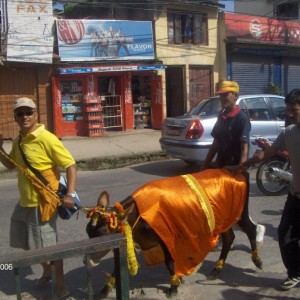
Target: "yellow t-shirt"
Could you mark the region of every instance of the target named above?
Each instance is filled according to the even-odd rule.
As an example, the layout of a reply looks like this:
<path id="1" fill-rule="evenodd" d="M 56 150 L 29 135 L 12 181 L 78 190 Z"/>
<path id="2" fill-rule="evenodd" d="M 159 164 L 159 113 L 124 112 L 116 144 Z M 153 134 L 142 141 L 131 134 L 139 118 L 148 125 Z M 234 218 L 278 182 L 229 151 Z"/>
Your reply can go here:
<path id="1" fill-rule="evenodd" d="M 21 138 L 21 147 L 30 165 L 39 171 L 43 171 L 51 169 L 58 169 L 60 168 L 65 169 L 74 164 L 75 164 L 75 160 L 67 149 L 63 145 L 61 141 L 52 133 L 45 129 L 44 125 L 40 124 L 37 124 L 38 128 L 26 136 Z M 30 181 L 19 169 L 18 172 L 18 184 L 20 195 L 20 205 L 24 207 L 37 207 L 41 196 L 39 195 Z M 20 166 L 27 167 L 24 161 L 19 148 L 19 137 L 13 141 L 13 145 L 10 154 L 11 158 Z"/>

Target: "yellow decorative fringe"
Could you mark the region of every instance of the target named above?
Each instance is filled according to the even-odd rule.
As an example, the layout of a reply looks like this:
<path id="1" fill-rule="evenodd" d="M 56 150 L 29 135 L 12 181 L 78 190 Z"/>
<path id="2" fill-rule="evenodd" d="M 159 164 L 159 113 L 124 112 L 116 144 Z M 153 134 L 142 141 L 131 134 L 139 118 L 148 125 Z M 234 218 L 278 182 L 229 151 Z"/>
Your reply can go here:
<path id="1" fill-rule="evenodd" d="M 106 282 L 106 284 L 110 289 L 114 287 L 115 285 L 115 278 L 112 276 L 110 276 Z"/>
<path id="2" fill-rule="evenodd" d="M 170 285 L 174 285 L 172 286 L 176 285 L 180 285 L 181 283 L 180 278 L 175 275 L 174 275 L 170 277 Z"/>
<path id="3" fill-rule="evenodd" d="M 124 233 L 127 239 L 127 253 L 128 267 L 129 273 L 133 276 L 135 276 L 137 274 L 138 270 L 138 263 L 136 258 L 133 240 L 132 235 L 132 231 L 130 226 L 126 220 L 123 225 L 124 225 Z"/>
<path id="4" fill-rule="evenodd" d="M 222 269 L 224 265 L 225 261 L 224 259 L 220 259 L 217 261 L 216 268 L 218 269 Z"/>

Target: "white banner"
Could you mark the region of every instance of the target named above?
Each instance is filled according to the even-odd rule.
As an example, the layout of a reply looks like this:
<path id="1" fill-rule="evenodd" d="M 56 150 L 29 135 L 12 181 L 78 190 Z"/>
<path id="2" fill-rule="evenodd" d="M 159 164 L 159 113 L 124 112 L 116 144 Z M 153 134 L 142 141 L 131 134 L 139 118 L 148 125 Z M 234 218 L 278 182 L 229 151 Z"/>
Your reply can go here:
<path id="1" fill-rule="evenodd" d="M 54 39 L 53 32 L 53 27 L 54 23 L 52 1 L 46 0 L 37 0 L 33 1 L 23 0 L 7 0 L 8 20 L 7 58 L 8 61 L 16 61 L 40 63 L 52 63 L 53 49 L 53 43 Z"/>

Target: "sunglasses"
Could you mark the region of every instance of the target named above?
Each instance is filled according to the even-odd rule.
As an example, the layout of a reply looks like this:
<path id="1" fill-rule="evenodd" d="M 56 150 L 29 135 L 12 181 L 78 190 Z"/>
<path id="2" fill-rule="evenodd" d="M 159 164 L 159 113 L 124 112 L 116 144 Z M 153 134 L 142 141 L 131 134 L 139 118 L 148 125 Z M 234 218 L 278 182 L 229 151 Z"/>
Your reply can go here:
<path id="1" fill-rule="evenodd" d="M 24 111 L 16 112 L 15 115 L 16 116 L 18 117 L 31 116 L 33 115 L 35 111 L 33 110 L 27 110 L 29 111 Z"/>

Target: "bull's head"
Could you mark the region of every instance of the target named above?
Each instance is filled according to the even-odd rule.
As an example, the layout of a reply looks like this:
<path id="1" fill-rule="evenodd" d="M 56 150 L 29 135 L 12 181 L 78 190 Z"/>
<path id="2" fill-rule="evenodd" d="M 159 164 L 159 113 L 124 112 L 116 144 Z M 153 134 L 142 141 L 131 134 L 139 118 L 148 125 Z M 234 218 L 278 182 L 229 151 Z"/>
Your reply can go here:
<path id="1" fill-rule="evenodd" d="M 115 212 L 108 209 L 109 201 L 109 196 L 107 192 L 103 192 L 98 196 L 97 206 L 87 211 L 87 217 L 91 219 L 87 225 L 86 229 L 87 233 L 90 238 L 97 237 L 109 234 L 111 232 L 110 227 L 112 220 L 116 218 L 116 223 L 117 221 L 117 217 Z"/>
<path id="2" fill-rule="evenodd" d="M 119 232 L 122 232 L 122 224 L 127 215 L 127 214 L 121 212 L 116 205 L 113 207 L 109 207 L 109 194 L 104 191 L 98 196 L 97 206 L 94 207 L 86 211 L 87 212 L 87 216 L 90 220 L 86 227 L 87 234 L 90 238 L 97 237 Z M 101 258 L 107 254 L 109 250 L 103 251 L 90 255 L 91 261 L 89 262 L 93 265 L 99 264 Z"/>

